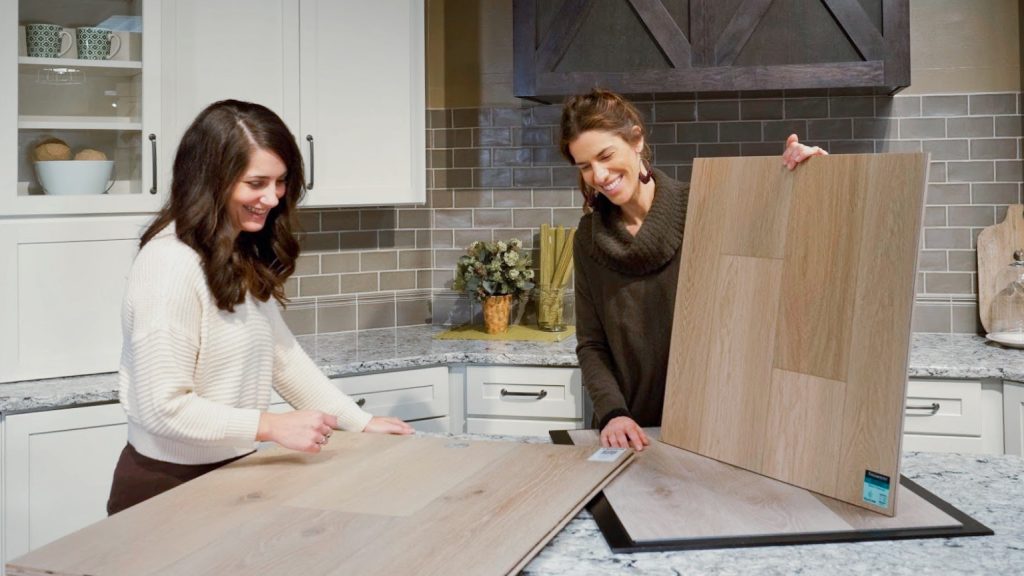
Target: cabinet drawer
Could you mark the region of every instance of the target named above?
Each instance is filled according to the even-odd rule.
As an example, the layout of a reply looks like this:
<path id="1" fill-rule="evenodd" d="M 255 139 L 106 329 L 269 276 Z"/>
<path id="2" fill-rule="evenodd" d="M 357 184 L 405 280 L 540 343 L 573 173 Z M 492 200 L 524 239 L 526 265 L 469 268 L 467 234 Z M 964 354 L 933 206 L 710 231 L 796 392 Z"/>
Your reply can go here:
<path id="1" fill-rule="evenodd" d="M 582 419 L 582 393 L 580 371 L 572 368 L 506 367 L 471 367 L 466 372 L 467 414 L 473 416 L 496 416 L 541 418 Z"/>
<path id="2" fill-rule="evenodd" d="M 955 436 L 969 436 L 980 437 L 982 433 L 982 383 L 977 381 L 935 381 L 909 380 L 904 423 L 904 432 L 910 434 L 929 434 Z"/>
<path id="3" fill-rule="evenodd" d="M 344 392 L 355 400 L 365 410 L 376 416 L 391 416 L 406 420 L 414 420 L 448 415 L 449 395 L 448 368 L 442 366 L 430 368 L 384 373 L 339 377 L 332 380 Z M 291 407 L 274 391 L 271 397 L 270 412 L 286 412 Z"/>
<path id="4" fill-rule="evenodd" d="M 466 421 L 466 432 L 473 434 L 491 434 L 515 436 L 548 436 L 550 430 L 567 430 L 584 428 L 582 420 L 525 420 L 469 417 Z"/>
<path id="5" fill-rule="evenodd" d="M 334 379 L 341 389 L 350 396 L 367 411 L 377 416 L 391 416 L 406 420 L 420 419 L 448 415 L 448 367 L 433 367 L 431 368 L 386 373 L 351 376 Z"/>

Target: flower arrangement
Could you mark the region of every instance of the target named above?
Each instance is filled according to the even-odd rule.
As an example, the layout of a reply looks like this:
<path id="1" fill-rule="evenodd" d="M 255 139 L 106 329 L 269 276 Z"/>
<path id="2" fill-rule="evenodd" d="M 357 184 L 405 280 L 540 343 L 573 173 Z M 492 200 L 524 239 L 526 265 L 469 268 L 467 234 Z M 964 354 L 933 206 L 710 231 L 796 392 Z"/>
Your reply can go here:
<path id="1" fill-rule="evenodd" d="M 455 290 L 465 291 L 478 301 L 483 301 L 490 296 L 512 295 L 516 301 L 533 288 L 534 271 L 530 268 L 531 262 L 530 254 L 523 250 L 522 242 L 518 239 L 514 238 L 506 242 L 473 242 L 469 247 L 466 255 L 460 257 L 457 264 L 457 273 L 453 286 Z"/>

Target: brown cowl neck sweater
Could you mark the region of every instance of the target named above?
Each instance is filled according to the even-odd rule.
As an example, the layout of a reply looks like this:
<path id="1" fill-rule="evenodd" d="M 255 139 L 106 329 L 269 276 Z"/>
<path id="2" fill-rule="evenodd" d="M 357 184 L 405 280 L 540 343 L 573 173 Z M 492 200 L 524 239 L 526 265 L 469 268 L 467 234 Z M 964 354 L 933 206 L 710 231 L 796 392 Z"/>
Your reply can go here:
<path id="1" fill-rule="evenodd" d="M 574 242 L 577 352 L 584 385 L 593 401 L 595 419 L 601 429 L 613 417 L 624 415 L 632 417 L 640 426 L 658 426 L 661 422 L 674 307 L 689 187 L 654 169 L 655 195 L 649 212 L 635 238 L 626 229 L 619 209 L 606 201 L 592 213 L 582 216 Z"/>

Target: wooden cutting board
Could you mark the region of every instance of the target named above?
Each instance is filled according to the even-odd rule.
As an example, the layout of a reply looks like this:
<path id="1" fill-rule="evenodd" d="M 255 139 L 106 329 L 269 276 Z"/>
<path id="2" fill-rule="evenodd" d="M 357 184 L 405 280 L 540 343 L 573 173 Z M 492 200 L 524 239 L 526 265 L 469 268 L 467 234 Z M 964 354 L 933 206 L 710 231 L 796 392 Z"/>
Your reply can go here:
<path id="1" fill-rule="evenodd" d="M 628 450 L 612 462 L 588 461 L 595 448 L 345 433 L 336 433 L 322 453 L 311 455 L 276 449 L 259 452 L 8 562 L 7 575 L 94 575 L 151 574 L 228 575 L 272 574 L 279 575 L 515 574 L 634 457 Z"/>
<path id="2" fill-rule="evenodd" d="M 979 316 L 986 332 L 991 332 L 991 306 L 993 298 L 998 291 L 995 285 L 999 272 L 1013 261 L 1013 251 L 1024 248 L 1024 205 L 1015 204 L 1009 206 L 1006 216 L 1002 222 L 983 229 L 977 239 Z"/>
<path id="3" fill-rule="evenodd" d="M 915 274 L 927 171 L 926 154 L 881 154 L 877 155 L 840 155 L 812 158 L 795 171 L 787 171 L 775 157 L 698 159 L 694 164 L 676 302 L 662 426 L 662 441 L 868 509 L 893 516 L 896 501 Z"/>

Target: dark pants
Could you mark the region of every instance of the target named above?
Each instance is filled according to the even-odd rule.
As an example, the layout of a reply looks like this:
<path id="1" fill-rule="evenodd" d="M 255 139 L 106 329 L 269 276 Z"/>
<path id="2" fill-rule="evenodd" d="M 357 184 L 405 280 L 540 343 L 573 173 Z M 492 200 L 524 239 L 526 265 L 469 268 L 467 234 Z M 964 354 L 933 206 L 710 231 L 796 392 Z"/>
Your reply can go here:
<path id="1" fill-rule="evenodd" d="M 242 456 L 211 464 L 193 465 L 174 464 L 153 459 L 140 454 L 129 442 L 121 453 L 113 475 L 113 480 L 107 506 L 108 515 L 112 515 L 234 461 Z"/>

